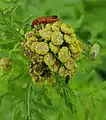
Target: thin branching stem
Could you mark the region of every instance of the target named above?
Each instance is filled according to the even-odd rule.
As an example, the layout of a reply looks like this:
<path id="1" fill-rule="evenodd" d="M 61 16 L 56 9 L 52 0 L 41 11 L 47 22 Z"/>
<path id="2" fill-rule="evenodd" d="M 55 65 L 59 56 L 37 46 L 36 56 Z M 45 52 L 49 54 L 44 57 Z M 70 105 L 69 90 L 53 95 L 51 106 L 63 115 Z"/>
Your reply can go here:
<path id="1" fill-rule="evenodd" d="M 27 120 L 31 120 L 30 109 L 30 100 L 31 90 L 31 86 L 30 79 L 27 86 Z"/>

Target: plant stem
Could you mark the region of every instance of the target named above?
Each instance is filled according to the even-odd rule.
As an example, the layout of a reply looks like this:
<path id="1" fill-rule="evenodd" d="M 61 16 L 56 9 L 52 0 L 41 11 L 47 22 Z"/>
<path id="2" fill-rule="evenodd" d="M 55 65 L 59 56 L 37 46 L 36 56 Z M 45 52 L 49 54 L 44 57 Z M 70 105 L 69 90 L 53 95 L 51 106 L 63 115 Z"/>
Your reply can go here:
<path id="1" fill-rule="evenodd" d="M 27 120 L 31 120 L 30 117 L 30 95 L 31 91 L 30 80 L 29 81 L 29 82 L 27 86 Z"/>

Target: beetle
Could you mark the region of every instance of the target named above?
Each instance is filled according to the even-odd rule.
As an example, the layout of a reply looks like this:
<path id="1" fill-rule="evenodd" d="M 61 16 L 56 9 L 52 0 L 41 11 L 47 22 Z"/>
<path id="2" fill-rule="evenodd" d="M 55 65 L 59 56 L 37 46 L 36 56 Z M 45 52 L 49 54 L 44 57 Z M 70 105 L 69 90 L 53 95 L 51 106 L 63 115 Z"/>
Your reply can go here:
<path id="1" fill-rule="evenodd" d="M 39 17 L 36 19 L 32 21 L 32 27 L 33 29 L 35 25 L 40 24 L 44 24 L 51 23 L 55 22 L 59 20 L 58 16 L 54 15 L 55 16 L 47 16 Z"/>

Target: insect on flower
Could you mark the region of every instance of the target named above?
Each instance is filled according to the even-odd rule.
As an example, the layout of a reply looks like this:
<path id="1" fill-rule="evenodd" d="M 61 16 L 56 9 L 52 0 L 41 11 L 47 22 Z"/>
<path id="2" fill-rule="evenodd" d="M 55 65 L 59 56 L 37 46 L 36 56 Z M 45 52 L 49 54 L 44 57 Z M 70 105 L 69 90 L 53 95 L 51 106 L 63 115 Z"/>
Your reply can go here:
<path id="1" fill-rule="evenodd" d="M 96 58 L 99 54 L 100 52 L 100 48 L 99 44 L 96 43 L 92 46 L 90 54 L 90 59 L 92 60 Z"/>
<path id="2" fill-rule="evenodd" d="M 47 16 L 39 17 L 36 19 L 32 21 L 32 28 L 34 28 L 34 25 L 40 24 L 44 24 L 51 23 L 55 22 L 59 20 L 58 16 L 54 15 L 55 16 Z"/>

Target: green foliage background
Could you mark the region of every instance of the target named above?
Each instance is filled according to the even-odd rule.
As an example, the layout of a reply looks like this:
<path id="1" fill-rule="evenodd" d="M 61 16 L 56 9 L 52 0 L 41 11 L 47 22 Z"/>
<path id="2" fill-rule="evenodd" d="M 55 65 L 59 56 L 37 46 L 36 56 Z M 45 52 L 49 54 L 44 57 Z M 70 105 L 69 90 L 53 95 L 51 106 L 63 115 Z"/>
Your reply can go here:
<path id="1" fill-rule="evenodd" d="M 106 85 L 106 62 L 105 64 L 106 56 L 106 0 L 0 0 L 0 58 L 8 57 L 12 59 L 13 66 L 10 71 L 0 71 L 0 120 L 71 120 L 106 120 Z M 70 80 L 69 85 L 75 95 L 68 95 L 64 94 L 63 98 L 58 95 L 55 88 L 52 87 L 36 86 L 32 84 L 28 73 L 29 65 L 27 58 L 23 56 L 23 51 L 21 47 L 20 43 L 24 38 L 24 33 L 30 29 L 30 25 L 32 20 L 40 16 L 44 16 L 46 15 L 58 15 L 62 22 L 70 24 L 74 29 L 78 38 L 85 44 L 89 46 L 89 40 L 91 44 L 98 43 L 101 48 L 99 57 L 100 57 L 99 63 L 91 60 L 87 57 L 78 62 L 78 67 L 77 74 Z M 70 102 L 71 100 L 76 109 L 76 113 L 72 113 L 70 109 Z M 68 90 L 67 94 L 70 91 L 68 87 L 64 85 L 65 91 Z"/>

